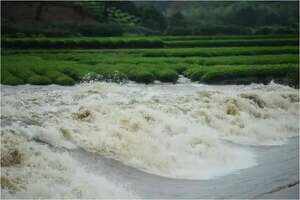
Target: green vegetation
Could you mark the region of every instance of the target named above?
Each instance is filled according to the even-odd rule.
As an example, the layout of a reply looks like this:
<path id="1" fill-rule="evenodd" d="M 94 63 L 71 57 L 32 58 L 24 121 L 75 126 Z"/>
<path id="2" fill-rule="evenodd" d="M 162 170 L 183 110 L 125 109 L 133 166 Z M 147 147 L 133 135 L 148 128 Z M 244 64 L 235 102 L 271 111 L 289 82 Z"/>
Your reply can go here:
<path id="1" fill-rule="evenodd" d="M 214 65 L 227 64 L 225 65 L 234 64 L 275 64 L 294 63 L 298 63 L 299 59 L 298 54 L 283 54 L 279 55 L 275 54 L 276 56 L 272 55 L 242 56 L 229 56 L 207 57 L 199 57 L 195 56 L 189 57 L 147 57 L 139 56 L 139 54 L 129 54 L 122 52 L 116 52 L 114 53 L 102 53 L 96 54 L 82 53 L 78 53 L 46 54 L 38 54 L 42 59 L 47 60 L 51 60 L 55 59 L 58 61 L 70 61 L 78 63 L 82 65 L 87 65 L 95 67 L 100 66 L 115 66 L 117 65 L 122 67 L 129 66 L 139 65 L 148 66 L 156 66 L 160 67 L 173 65 L 174 67 L 180 65 L 184 66 L 196 64 L 201 65 Z"/>
<path id="2" fill-rule="evenodd" d="M 25 7 L 24 2 L 11 2 L 7 1 L 0 4 L 4 7 L 1 21 L 2 31 L 2 50 L 1 83 L 11 85 L 27 84 L 42 85 L 54 84 L 65 85 L 73 85 L 81 81 L 98 80 L 104 81 L 121 82 L 129 80 L 147 84 L 157 81 L 175 83 L 181 75 L 186 75 L 194 81 L 209 83 L 243 83 L 247 84 L 252 82 L 267 83 L 272 79 L 280 83 L 298 86 L 299 40 L 298 33 L 299 21 L 298 10 L 299 6 L 297 2 L 175 2 L 102 1 L 56 2 L 28 2 Z"/>
<path id="3" fill-rule="evenodd" d="M 155 27 L 156 31 L 163 31 L 164 24 L 168 26 L 166 32 L 172 35 L 181 35 L 179 27 L 183 27 L 187 30 L 193 26 L 187 23 L 187 17 L 178 12 L 171 15 L 170 19 L 159 22 L 156 20 L 162 20 L 164 16 L 154 8 L 141 9 L 143 14 L 137 15 L 137 10 L 134 3 L 126 3 L 122 7 L 118 2 L 106 4 L 93 2 L 87 3 L 80 2 L 77 4 L 92 13 L 99 20 L 107 25 L 93 24 L 79 25 L 73 29 L 69 27 L 74 25 L 65 26 L 65 30 L 71 30 L 83 35 L 74 37 L 43 37 L 48 34 L 43 34 L 38 37 L 23 37 L 30 35 L 23 26 L 25 33 L 19 37 L 2 37 L 2 44 L 4 48 L 2 52 L 1 84 L 15 85 L 27 83 L 41 85 L 53 84 L 66 85 L 72 85 L 83 80 L 98 80 L 118 82 L 129 80 L 147 84 L 156 81 L 175 83 L 181 73 L 196 81 L 211 83 L 240 83 L 261 82 L 266 83 L 272 79 L 281 83 L 298 86 L 298 74 L 295 70 L 298 66 L 299 59 L 298 36 L 294 34 L 267 35 L 259 25 L 256 31 L 261 30 L 263 35 L 254 35 L 249 32 L 245 35 L 233 35 L 235 31 L 231 32 L 231 35 L 226 35 L 229 27 L 237 26 L 242 27 L 244 22 L 239 19 L 222 27 L 218 24 L 218 31 L 223 30 L 222 36 L 204 35 L 189 35 L 200 30 L 189 31 L 187 36 L 149 36 L 95 37 L 99 35 L 109 36 L 104 34 L 109 23 L 116 25 L 133 29 L 141 25 Z M 237 16 L 237 11 L 248 5 L 228 3 L 237 10 L 229 10 Z M 206 31 L 201 24 L 200 32 Z M 187 10 L 193 10 L 192 7 L 186 6 Z M 214 27 L 210 26 L 210 31 L 214 32 Z M 126 10 L 131 5 L 131 11 Z M 199 15 L 197 10 L 193 15 Z M 139 22 L 138 17 L 144 20 Z M 47 30 L 43 26 L 41 30 Z M 117 29 L 111 32 L 117 33 Z"/>
<path id="4" fill-rule="evenodd" d="M 47 77 L 39 75 L 35 75 L 33 76 L 28 79 L 28 83 L 32 84 L 33 85 L 46 85 L 51 84 L 51 80 Z"/>
<path id="5" fill-rule="evenodd" d="M 258 55 L 269 55 L 292 54 L 299 54 L 299 50 L 298 46 L 287 46 L 271 47 L 261 46 L 259 47 L 233 47 L 213 48 L 215 47 L 207 48 L 174 48 L 144 49 L 122 49 L 118 50 L 119 53 L 134 54 L 138 56 L 147 57 L 194 57 L 198 56 L 203 57 L 232 56 L 247 55 L 251 56 Z M 89 54 L 95 56 L 98 54 L 102 54 L 115 53 L 115 50 L 98 50 L 93 49 L 87 50 L 78 49 L 72 50 L 67 49 L 57 50 L 49 49 L 45 50 L 41 49 L 31 50 L 10 49 L 6 49 L 2 52 L 7 55 L 10 54 L 24 54 L 22 53 L 31 54 L 41 53 L 46 54 L 52 54 L 71 53 L 74 55 L 77 55 L 72 59 L 77 60 L 79 55 L 80 57 L 85 54 Z"/>
<path id="6" fill-rule="evenodd" d="M 17 85 L 24 84 L 24 82 L 19 78 L 11 74 L 10 72 L 6 71 L 2 71 L 1 74 L 1 82 L 2 84 L 11 85 Z"/>
<path id="7" fill-rule="evenodd" d="M 267 83 L 273 80 L 284 84 L 293 85 L 299 81 L 299 72 L 298 65 L 294 64 L 287 64 L 283 65 L 271 65 L 251 66 L 247 65 L 239 66 L 226 66 L 204 67 L 196 67 L 188 69 L 185 73 L 185 75 L 195 81 L 200 81 L 205 83 L 222 84 L 248 84 L 253 82 L 260 83 Z"/>
<path id="8" fill-rule="evenodd" d="M 159 49 L 139 50 L 143 57 L 193 57 L 197 56 L 204 57 L 229 56 L 252 55 L 252 56 L 257 55 L 274 55 L 279 54 L 277 55 L 284 54 L 298 54 L 300 49 L 296 46 L 283 46 L 279 47 L 235 47 L 213 48 L 183 48 L 163 49 Z M 137 53 L 137 51 L 128 51 L 131 53 Z"/>
<path id="9" fill-rule="evenodd" d="M 210 83 L 240 83 L 261 82 L 266 83 L 272 79 L 281 83 L 298 86 L 298 73 L 294 73 L 298 66 L 299 59 L 298 52 L 299 54 L 298 46 L 290 46 L 274 47 L 270 46 L 254 47 L 229 47 L 207 48 L 180 48 L 138 49 L 108 50 L 25 50 L 5 49 L 2 53 L 3 57 L 2 62 L 2 78 L 1 83 L 11 85 L 15 85 L 27 83 L 40 85 L 49 84 L 72 85 L 82 80 L 98 80 L 118 82 L 129 80 L 135 81 L 139 83 L 151 83 L 156 80 L 163 82 L 176 82 L 180 74 L 183 74 L 195 81 Z M 118 41 L 120 38 L 108 38 L 103 40 Z M 160 41 L 166 41 L 163 37 Z M 211 39 L 206 39 L 209 41 L 215 41 Z M 266 41 L 271 40 L 275 39 L 266 39 Z M 57 39 L 62 41 L 65 39 Z M 226 41 L 233 41 L 229 39 Z"/>
<path id="10" fill-rule="evenodd" d="M 2 34 L 9 35 L 14 37 L 23 36 L 31 37 L 42 36 L 63 37 L 78 36 L 116 36 L 132 34 L 138 35 L 236 35 L 297 34 L 299 25 L 298 16 L 299 5 L 297 1 L 271 2 L 248 1 L 226 2 L 221 2 L 189 1 L 183 2 L 161 1 L 150 1 L 146 2 L 136 1 L 81 1 L 59 2 L 26 2 L 24 7 L 22 2 L 19 3 L 6 1 L 1 5 L 7 9 L 3 9 L 2 24 Z M 17 9 L 19 12 L 12 12 Z M 66 16 L 61 18 L 62 14 Z"/>
<path id="11" fill-rule="evenodd" d="M 68 38 L 2 38 L 2 44 L 5 48 L 16 49 L 79 49 L 77 48 L 86 49 L 104 49 L 127 48 L 158 48 L 167 47 L 172 48 L 195 47 L 230 47 L 273 46 L 287 46 L 298 45 L 299 41 L 295 36 L 289 36 L 288 38 L 282 39 L 278 38 L 274 36 L 263 39 L 256 39 L 262 36 L 255 37 L 251 37 L 248 39 L 240 39 L 237 35 L 236 38 L 230 37 L 223 39 L 219 39 L 207 38 L 203 37 L 196 41 L 193 37 L 191 40 L 183 39 L 185 40 L 179 40 L 171 39 L 171 37 L 122 37 L 100 38 L 94 37 L 86 38 L 88 37 Z"/>
<path id="12" fill-rule="evenodd" d="M 147 70 L 139 69 L 134 69 L 136 70 L 131 70 L 129 76 L 131 79 L 132 80 L 137 82 L 138 83 L 152 83 L 155 79 L 154 74 Z"/>
<path id="13" fill-rule="evenodd" d="M 298 37 L 297 35 L 293 34 L 287 34 L 283 35 L 221 35 L 213 36 L 215 35 L 209 36 L 205 35 L 189 36 L 164 36 L 163 39 L 165 41 L 176 41 L 195 40 L 230 40 L 237 39 L 241 40 L 254 39 L 297 39 Z"/>
<path id="14" fill-rule="evenodd" d="M 4 38 L 2 41 L 2 45 L 6 48 L 26 49 L 41 48 L 39 49 L 56 48 L 54 49 L 63 48 L 81 48 L 98 49 L 98 48 L 102 49 L 109 48 L 107 49 L 122 48 L 155 48 L 163 47 L 163 42 L 158 39 L 151 39 L 143 38 L 145 39 L 131 38 L 124 39 L 122 38 L 78 38 L 74 39 L 70 38 L 38 38 Z"/>
<path id="15" fill-rule="evenodd" d="M 169 69 L 164 70 L 158 71 L 157 77 L 159 78 L 157 79 L 163 82 L 171 82 L 175 83 L 177 81 L 178 77 L 178 72 L 175 71 L 175 70 Z"/>
<path id="16" fill-rule="evenodd" d="M 181 41 L 169 41 L 164 44 L 168 47 L 197 47 L 226 47 L 251 46 L 277 46 L 292 45 L 296 45 L 300 42 L 296 39 L 261 39 L 243 40 L 237 39 L 239 40 L 193 40 L 187 41 L 189 40 Z"/>
<path id="17" fill-rule="evenodd" d="M 75 82 L 72 78 L 65 75 L 61 76 L 59 76 L 53 83 L 60 85 L 74 85 L 75 83 Z"/>

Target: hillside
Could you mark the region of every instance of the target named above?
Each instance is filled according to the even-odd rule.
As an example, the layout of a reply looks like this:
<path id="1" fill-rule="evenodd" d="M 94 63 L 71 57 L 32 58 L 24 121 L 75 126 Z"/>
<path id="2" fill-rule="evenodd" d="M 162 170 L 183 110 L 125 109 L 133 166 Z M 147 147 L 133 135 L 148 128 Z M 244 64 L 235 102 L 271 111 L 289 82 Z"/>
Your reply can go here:
<path id="1" fill-rule="evenodd" d="M 2 18 L 8 22 L 21 24 L 44 23 L 69 23 L 73 24 L 82 23 L 95 23 L 97 22 L 94 17 L 85 10 L 79 5 L 73 4 L 66 2 L 48 2 L 50 1 L 42 2 L 29 2 L 1 2 L 2 12 Z"/>
<path id="2" fill-rule="evenodd" d="M 298 16 L 299 2 L 211 2 L 207 1 L 193 2 L 147 1 L 148 2 L 130 1 L 70 1 L 54 2 L 50 1 L 2 2 L 2 24 L 3 34 L 16 36 L 17 33 L 21 33 L 27 36 L 39 35 L 48 36 L 110 36 L 131 35 L 247 35 L 276 34 L 280 35 L 285 34 L 297 34 L 299 25 Z"/>

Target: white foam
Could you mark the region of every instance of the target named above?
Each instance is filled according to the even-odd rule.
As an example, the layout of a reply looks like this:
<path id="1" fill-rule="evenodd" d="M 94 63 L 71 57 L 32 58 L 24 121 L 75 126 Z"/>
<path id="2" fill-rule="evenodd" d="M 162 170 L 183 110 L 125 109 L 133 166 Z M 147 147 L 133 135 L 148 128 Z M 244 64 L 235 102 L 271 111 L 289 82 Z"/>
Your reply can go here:
<path id="1" fill-rule="evenodd" d="M 2 194 L 4 198 L 55 198 L 59 199 L 64 198 L 106 198 L 121 197 L 129 198 L 136 197 L 131 191 L 127 190 L 125 185 L 115 183 L 102 176 L 97 176 L 89 171 L 80 163 L 72 158 L 68 152 L 64 152 L 52 150 L 46 145 L 42 145 L 23 137 L 18 134 L 14 134 L 10 132 L 6 132 L 1 135 L 2 144 L 1 149 L 3 156 L 10 150 L 17 150 L 22 156 L 21 163 L 15 166 L 9 167 L 2 167 L 1 172 L 1 176 L 11 181 L 17 189 L 9 191 L 12 188 L 2 190 Z"/>
<path id="2" fill-rule="evenodd" d="M 2 118 L 14 123 L 4 123 L 3 130 L 11 130 L 46 141 L 53 145 L 73 149 L 79 146 L 88 151 L 111 157 L 129 165 L 145 171 L 168 177 L 194 179 L 208 179 L 227 174 L 239 169 L 255 166 L 255 155 L 242 146 L 232 144 L 224 141 L 225 140 L 240 144 L 263 145 L 276 145 L 284 143 L 285 139 L 298 134 L 299 106 L 298 90 L 272 83 L 266 86 L 262 85 L 236 86 L 210 86 L 191 83 L 184 81 L 180 84 L 162 84 L 146 85 L 131 83 L 121 85 L 110 83 L 98 83 L 82 84 L 71 87 L 52 86 L 48 87 L 25 86 L 11 87 L 3 87 Z M 83 109 L 90 113 L 88 117 L 77 117 Z M 80 177 L 87 176 L 83 171 Z"/>

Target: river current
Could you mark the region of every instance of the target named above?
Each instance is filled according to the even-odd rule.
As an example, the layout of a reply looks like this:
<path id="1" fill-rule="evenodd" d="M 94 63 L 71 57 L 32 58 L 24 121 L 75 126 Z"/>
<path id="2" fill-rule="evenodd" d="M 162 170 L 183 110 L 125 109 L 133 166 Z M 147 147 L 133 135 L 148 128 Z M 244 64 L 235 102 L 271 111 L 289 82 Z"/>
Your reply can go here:
<path id="1" fill-rule="evenodd" d="M 124 164 L 152 174 L 172 178 L 206 180 L 226 175 L 256 165 L 256 155 L 245 147 L 252 145 L 283 145 L 289 137 L 297 136 L 299 129 L 299 90 L 273 83 L 266 85 L 257 84 L 247 85 L 205 85 L 190 82 L 182 77 L 178 84 L 163 84 L 159 83 L 147 85 L 132 83 L 120 84 L 100 82 L 83 83 L 70 87 L 53 85 L 49 86 L 1 86 L 1 162 L 8 162 L 1 170 L 1 181 L 7 184 L 1 188 L 5 198 L 21 198 L 25 196 L 29 198 L 77 198 L 92 197 L 103 198 L 121 196 L 129 198 L 138 197 L 133 190 L 124 183 L 120 183 L 94 173 L 72 157 L 71 152 L 77 149 L 117 160 Z M 12 163 L 13 156 L 18 157 L 18 162 Z"/>

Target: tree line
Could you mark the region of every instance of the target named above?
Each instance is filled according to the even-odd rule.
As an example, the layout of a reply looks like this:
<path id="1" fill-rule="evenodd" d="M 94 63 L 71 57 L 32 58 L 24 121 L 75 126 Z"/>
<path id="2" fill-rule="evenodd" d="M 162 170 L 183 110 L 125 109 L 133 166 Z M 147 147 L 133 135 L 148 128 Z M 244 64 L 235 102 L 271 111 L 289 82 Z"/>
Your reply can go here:
<path id="1" fill-rule="evenodd" d="M 132 31 L 141 32 L 145 34 L 189 35 L 236 34 L 276 34 L 297 33 L 299 21 L 299 3 L 295 1 L 283 2 L 248 2 L 244 1 L 238 2 L 152 2 L 116 1 L 98 2 L 79 2 L 84 7 L 90 8 L 90 11 L 95 14 L 100 22 L 105 23 L 115 23 L 120 24 Z"/>
<path id="2" fill-rule="evenodd" d="M 74 5 L 81 8 L 81 12 L 84 12 L 92 16 L 97 22 L 92 24 L 79 24 L 81 23 L 65 24 L 62 22 L 49 24 L 35 24 L 30 30 L 30 26 L 22 27 L 18 29 L 11 28 L 9 23 L 3 23 L 3 16 L 1 23 L 7 25 L 3 32 L 15 33 L 18 32 L 28 34 L 32 32 L 36 34 L 40 33 L 47 35 L 55 30 L 60 30 L 54 34 L 69 35 L 100 36 L 112 36 L 128 34 L 145 35 L 240 35 L 263 34 L 298 34 L 299 20 L 298 15 L 299 4 L 297 1 L 265 2 L 242 1 L 238 2 L 206 2 L 202 1 L 196 2 L 181 2 L 155 1 L 151 2 L 127 1 L 79 1 L 77 2 L 63 2 L 67 5 Z M 37 18 L 42 13 L 42 9 L 36 11 Z M 42 1 L 40 5 L 45 4 Z"/>

